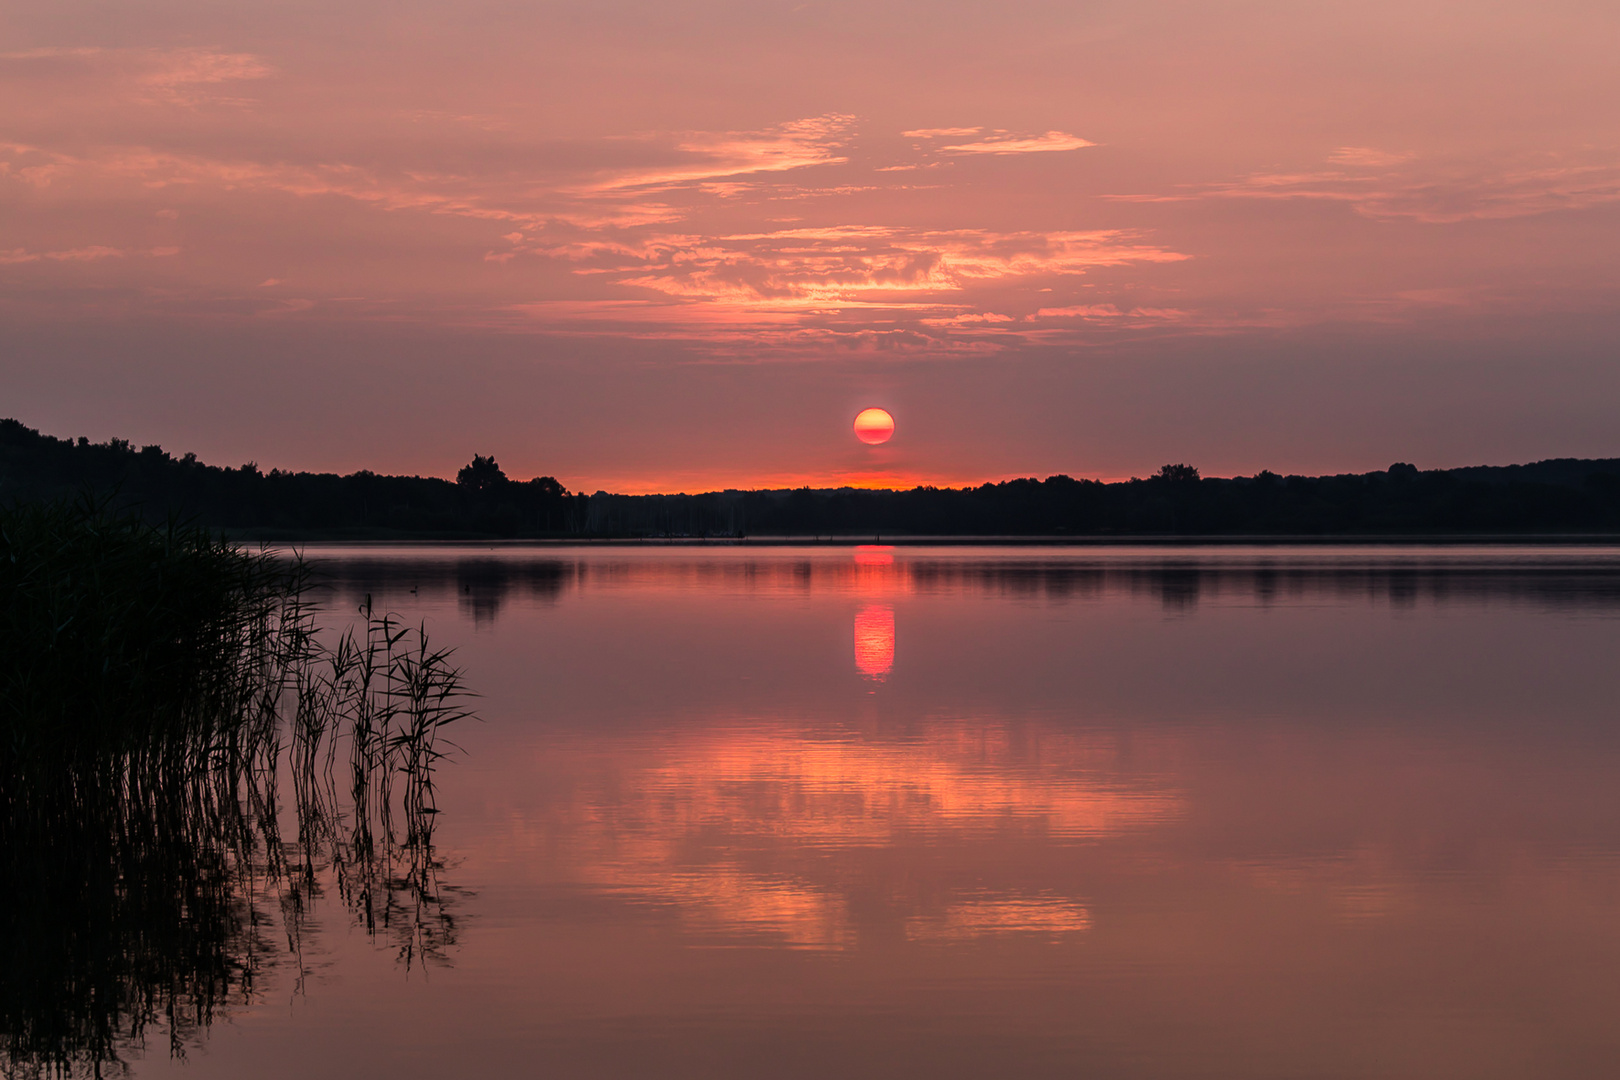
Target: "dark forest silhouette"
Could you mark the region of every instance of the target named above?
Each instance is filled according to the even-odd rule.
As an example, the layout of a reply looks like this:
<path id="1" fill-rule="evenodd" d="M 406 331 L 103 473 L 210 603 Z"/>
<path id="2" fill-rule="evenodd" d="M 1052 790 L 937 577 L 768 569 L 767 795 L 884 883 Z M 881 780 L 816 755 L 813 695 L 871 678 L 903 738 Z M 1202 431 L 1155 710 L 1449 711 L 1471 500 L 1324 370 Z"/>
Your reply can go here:
<path id="1" fill-rule="evenodd" d="M 1171 463 L 1149 478 L 1107 484 L 1060 475 L 954 489 L 921 487 L 909 490 L 797 489 L 662 495 L 572 494 L 552 477 L 510 480 L 492 456 L 476 455 L 454 480 L 358 472 L 347 476 L 212 466 L 118 439 L 98 444 L 43 435 L 14 420 L 0 421 L 0 501 L 35 501 L 88 490 L 105 493 L 155 519 L 178 516 L 241 536 L 296 539 L 338 538 L 715 537 L 1032 536 L 1524 534 L 1620 532 L 1620 459 L 1557 459 L 1526 465 L 1424 471 L 1403 462 L 1373 473 L 1307 477 L 1262 472 L 1252 477 L 1204 478 L 1192 465 Z"/>

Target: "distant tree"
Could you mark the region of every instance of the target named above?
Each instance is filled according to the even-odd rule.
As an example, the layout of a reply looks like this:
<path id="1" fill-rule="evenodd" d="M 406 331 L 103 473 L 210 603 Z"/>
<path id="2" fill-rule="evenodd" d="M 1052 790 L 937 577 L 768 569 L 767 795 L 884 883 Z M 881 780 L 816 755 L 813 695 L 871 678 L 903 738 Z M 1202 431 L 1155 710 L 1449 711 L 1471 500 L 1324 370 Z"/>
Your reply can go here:
<path id="1" fill-rule="evenodd" d="M 491 491 L 507 484 L 508 479 L 493 457 L 475 455 L 471 462 L 459 470 L 457 476 L 457 483 L 463 487 L 475 492 Z"/>
<path id="2" fill-rule="evenodd" d="M 547 476 L 532 478 L 527 483 L 530 490 L 537 495 L 546 498 L 560 498 L 568 495 L 567 489 L 554 478 Z"/>
<path id="3" fill-rule="evenodd" d="M 1419 471 L 1413 464 L 1397 462 L 1389 467 L 1387 471 L 1391 478 L 1404 480 L 1417 478 Z"/>
<path id="4" fill-rule="evenodd" d="M 1198 469 L 1190 465 L 1184 464 L 1167 464 L 1162 466 L 1154 478 L 1163 481 L 1178 483 L 1185 483 L 1198 481 L 1200 477 Z"/>

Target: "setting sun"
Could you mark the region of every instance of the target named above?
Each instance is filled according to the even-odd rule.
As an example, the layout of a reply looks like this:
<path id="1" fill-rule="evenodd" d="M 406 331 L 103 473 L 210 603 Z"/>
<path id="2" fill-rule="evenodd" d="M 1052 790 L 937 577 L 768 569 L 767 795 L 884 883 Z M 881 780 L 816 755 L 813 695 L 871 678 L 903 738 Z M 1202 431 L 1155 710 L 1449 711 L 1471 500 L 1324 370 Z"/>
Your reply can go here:
<path id="1" fill-rule="evenodd" d="M 877 445 L 888 441 L 894 431 L 895 424 L 893 418 L 886 410 L 879 408 L 866 408 L 858 414 L 854 422 L 854 431 L 861 441 L 870 445 Z"/>

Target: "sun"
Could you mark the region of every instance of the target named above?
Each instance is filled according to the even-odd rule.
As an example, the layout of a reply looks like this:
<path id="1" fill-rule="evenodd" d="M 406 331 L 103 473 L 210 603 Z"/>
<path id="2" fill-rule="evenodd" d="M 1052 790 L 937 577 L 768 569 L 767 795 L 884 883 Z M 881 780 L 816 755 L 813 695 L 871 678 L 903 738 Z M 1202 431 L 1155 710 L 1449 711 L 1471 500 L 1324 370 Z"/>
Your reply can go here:
<path id="1" fill-rule="evenodd" d="M 854 420 L 854 432 L 861 441 L 870 445 L 877 445 L 888 441 L 894 431 L 895 424 L 893 418 L 886 410 L 879 408 L 867 408 L 860 412 Z"/>

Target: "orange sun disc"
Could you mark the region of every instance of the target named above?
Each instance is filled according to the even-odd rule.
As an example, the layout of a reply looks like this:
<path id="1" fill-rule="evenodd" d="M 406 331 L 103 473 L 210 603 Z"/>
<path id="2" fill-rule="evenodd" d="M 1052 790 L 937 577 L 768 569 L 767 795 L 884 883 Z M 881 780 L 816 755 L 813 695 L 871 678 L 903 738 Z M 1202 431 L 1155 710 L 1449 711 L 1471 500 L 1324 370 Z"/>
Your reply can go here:
<path id="1" fill-rule="evenodd" d="M 858 414 L 854 422 L 854 432 L 861 441 L 870 445 L 876 445 L 886 442 L 893 434 L 895 425 L 892 416 L 886 411 L 880 408 L 867 408 Z"/>

